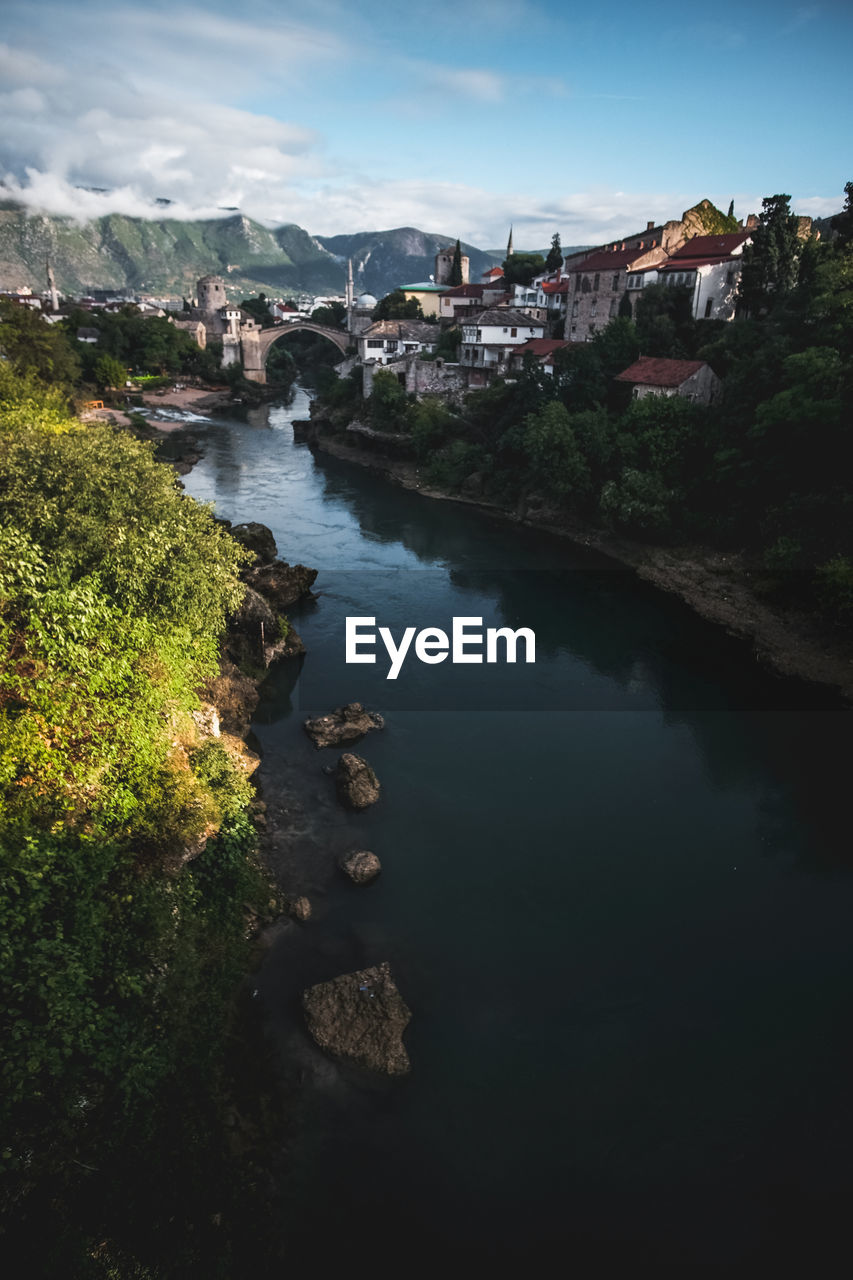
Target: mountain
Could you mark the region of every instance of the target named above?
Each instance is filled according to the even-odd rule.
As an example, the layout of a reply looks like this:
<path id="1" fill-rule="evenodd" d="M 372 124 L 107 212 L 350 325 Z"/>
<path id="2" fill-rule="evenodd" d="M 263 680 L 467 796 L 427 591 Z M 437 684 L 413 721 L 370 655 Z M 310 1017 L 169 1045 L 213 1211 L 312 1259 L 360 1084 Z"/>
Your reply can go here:
<path id="1" fill-rule="evenodd" d="M 399 285 L 428 279 L 434 272 L 434 258 L 438 249 L 456 243 L 451 237 L 429 234 L 411 227 L 330 237 L 314 237 L 294 223 L 270 229 L 238 212 L 211 220 L 181 221 L 167 217 L 146 219 L 111 214 L 86 222 L 28 212 L 24 207 L 8 201 L 0 203 L 0 290 L 28 286 L 40 292 L 46 285 L 46 259 L 51 260 L 60 292 L 78 296 L 96 288 L 190 296 L 199 277 L 209 273 L 223 275 L 231 300 L 263 291 L 274 294 L 344 292 L 347 259 L 352 256 L 356 290 L 380 297 Z M 495 264 L 491 255 L 465 243 L 472 281 Z"/>
<path id="2" fill-rule="evenodd" d="M 229 296 L 236 298 L 259 292 L 343 292 L 346 274 L 339 261 L 303 229 L 291 224 L 271 230 L 239 213 L 213 220 L 142 219 L 113 214 L 83 223 L 67 218 L 33 214 L 7 201 L 0 205 L 0 289 L 27 286 L 40 290 L 45 287 L 46 259 L 51 258 L 60 292 L 81 295 L 94 288 L 193 295 L 198 277 L 210 273 L 221 274 L 226 280 Z"/>
<path id="3" fill-rule="evenodd" d="M 426 281 L 434 274 L 436 253 L 440 249 L 455 245 L 455 238 L 430 234 L 411 227 L 388 230 L 318 238 L 318 242 L 345 266 L 347 259 L 352 258 L 356 292 L 368 292 L 380 298 L 398 285 Z M 460 247 L 470 260 L 470 279 L 478 282 L 483 272 L 496 265 L 490 255 L 464 242 Z"/>

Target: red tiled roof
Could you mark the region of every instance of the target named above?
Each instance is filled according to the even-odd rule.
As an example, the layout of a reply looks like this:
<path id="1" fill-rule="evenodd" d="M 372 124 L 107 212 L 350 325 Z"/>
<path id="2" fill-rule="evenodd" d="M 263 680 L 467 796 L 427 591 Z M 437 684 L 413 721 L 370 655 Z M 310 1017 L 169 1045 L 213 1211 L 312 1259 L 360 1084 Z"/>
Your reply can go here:
<path id="1" fill-rule="evenodd" d="M 549 295 L 568 293 L 571 286 L 570 278 L 566 277 L 561 280 L 554 282 L 543 282 L 541 287 L 544 292 Z"/>
<path id="2" fill-rule="evenodd" d="M 642 357 L 617 376 L 615 380 L 643 385 L 667 387 L 678 387 L 702 368 L 705 362 L 648 357 Z"/>
<path id="3" fill-rule="evenodd" d="M 497 266 L 483 273 L 484 277 L 502 277 L 504 273 L 502 268 Z"/>
<path id="4" fill-rule="evenodd" d="M 749 230 L 717 235 L 706 235 L 693 237 L 672 256 L 670 262 L 684 262 L 688 259 L 700 259 L 707 260 L 722 259 L 730 255 L 750 237 L 751 233 Z"/>
<path id="5" fill-rule="evenodd" d="M 585 260 L 571 269 L 580 272 L 616 270 L 626 268 L 636 260 L 643 257 L 652 250 L 652 245 L 643 248 L 609 249 L 599 250 L 593 253 Z"/>
<path id="6" fill-rule="evenodd" d="M 515 354 L 531 354 L 535 356 L 541 356 L 550 355 L 554 351 L 569 345 L 567 341 L 558 339 L 531 339 L 526 342 L 515 347 Z"/>
<path id="7" fill-rule="evenodd" d="M 672 260 L 660 267 L 661 272 L 691 271 L 707 265 L 718 265 L 724 263 L 738 263 L 741 259 L 726 255 L 727 256 L 676 260 Z"/>

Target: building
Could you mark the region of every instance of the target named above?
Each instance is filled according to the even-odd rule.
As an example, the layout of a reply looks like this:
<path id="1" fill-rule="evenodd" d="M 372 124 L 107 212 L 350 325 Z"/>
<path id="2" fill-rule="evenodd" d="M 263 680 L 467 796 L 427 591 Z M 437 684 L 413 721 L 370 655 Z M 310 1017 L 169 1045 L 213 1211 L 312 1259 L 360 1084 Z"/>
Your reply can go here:
<path id="1" fill-rule="evenodd" d="M 360 363 L 386 364 L 403 356 L 434 350 L 439 334 L 438 326 L 417 320 L 381 320 L 373 323 L 358 336 L 358 351 Z"/>
<path id="2" fill-rule="evenodd" d="M 710 404 L 716 399 L 721 387 L 721 381 L 706 362 L 696 360 L 692 361 L 651 357 L 642 357 L 617 376 L 614 380 L 631 385 L 633 397 L 638 400 L 649 395 L 678 396 L 703 404 Z"/>
<path id="3" fill-rule="evenodd" d="M 567 261 L 567 271 L 571 262 L 571 284 L 566 294 L 565 337 L 571 341 L 588 341 L 612 320 L 621 314 L 633 315 L 636 292 L 649 282 L 657 279 L 657 267 L 666 261 L 667 255 L 655 236 L 646 241 L 640 240 L 635 246 L 619 241 L 587 254 L 578 263 L 575 256 Z"/>
<path id="4" fill-rule="evenodd" d="M 544 338 L 544 323 L 519 310 L 494 307 L 464 320 L 462 324 L 462 341 L 459 362 L 469 370 L 469 386 L 486 386 L 494 377 L 506 374 L 514 350 L 531 339 Z"/>
<path id="5" fill-rule="evenodd" d="M 415 299 L 419 302 L 423 315 L 428 316 L 439 317 L 440 296 L 448 286 L 429 281 L 411 284 L 399 286 L 407 301 Z"/>
<path id="6" fill-rule="evenodd" d="M 455 243 L 438 251 L 435 256 L 434 282 L 440 286 L 448 286 L 451 281 L 452 270 L 455 253 Z M 469 283 L 469 257 L 461 253 L 461 283 L 464 285 Z"/>
<path id="7" fill-rule="evenodd" d="M 471 313 L 497 304 L 499 300 L 504 297 L 504 285 L 501 274 L 495 282 L 476 284 L 465 284 L 446 289 L 440 294 L 439 314 L 441 320 L 454 322 Z"/>
<path id="8" fill-rule="evenodd" d="M 570 343 L 563 339 L 541 338 L 535 338 L 513 348 L 509 360 L 509 372 L 515 375 L 522 370 L 525 357 L 533 357 L 543 370 L 549 374 L 553 374 L 553 356 L 555 352 L 568 347 Z"/>
<path id="9" fill-rule="evenodd" d="M 662 284 L 686 287 L 691 290 L 693 318 L 730 320 L 735 319 L 744 245 L 751 243 L 750 231 L 744 230 L 734 233 L 712 236 L 697 236 L 690 240 L 660 268 L 659 279 Z"/>
<path id="10" fill-rule="evenodd" d="M 302 318 L 302 314 L 296 306 L 291 302 L 287 301 L 277 300 L 269 304 L 269 310 L 275 321 L 285 321 L 290 322 L 294 320 Z"/>

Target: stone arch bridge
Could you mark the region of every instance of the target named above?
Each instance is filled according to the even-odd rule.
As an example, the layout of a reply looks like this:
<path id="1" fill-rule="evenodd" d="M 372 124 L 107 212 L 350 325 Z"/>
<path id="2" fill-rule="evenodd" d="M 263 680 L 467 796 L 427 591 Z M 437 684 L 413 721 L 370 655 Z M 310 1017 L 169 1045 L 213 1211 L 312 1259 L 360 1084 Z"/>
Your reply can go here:
<path id="1" fill-rule="evenodd" d="M 344 356 L 353 339 L 347 332 L 318 324 L 309 320 L 289 322 L 267 329 L 259 330 L 243 329 L 240 334 L 244 372 L 247 379 L 262 384 L 266 384 L 266 362 L 269 351 L 276 342 L 286 338 L 288 334 L 301 330 L 323 336 L 335 344 Z"/>

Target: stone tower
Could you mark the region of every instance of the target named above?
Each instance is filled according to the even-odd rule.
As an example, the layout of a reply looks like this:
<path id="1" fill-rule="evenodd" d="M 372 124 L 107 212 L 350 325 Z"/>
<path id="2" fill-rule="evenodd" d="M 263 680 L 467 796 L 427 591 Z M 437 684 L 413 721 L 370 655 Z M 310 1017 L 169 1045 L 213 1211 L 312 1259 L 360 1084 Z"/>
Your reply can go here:
<path id="1" fill-rule="evenodd" d="M 455 244 L 439 250 L 435 256 L 435 263 L 434 282 L 439 285 L 449 285 L 455 251 Z M 469 256 L 462 254 L 461 261 L 462 283 L 469 284 Z"/>
<path id="2" fill-rule="evenodd" d="M 198 310 L 209 313 L 217 311 L 227 303 L 225 285 L 222 278 L 214 275 L 207 275 L 197 281 L 198 301 Z"/>

